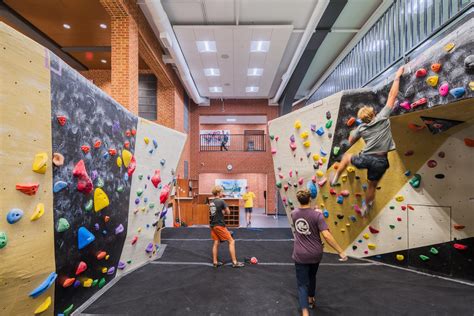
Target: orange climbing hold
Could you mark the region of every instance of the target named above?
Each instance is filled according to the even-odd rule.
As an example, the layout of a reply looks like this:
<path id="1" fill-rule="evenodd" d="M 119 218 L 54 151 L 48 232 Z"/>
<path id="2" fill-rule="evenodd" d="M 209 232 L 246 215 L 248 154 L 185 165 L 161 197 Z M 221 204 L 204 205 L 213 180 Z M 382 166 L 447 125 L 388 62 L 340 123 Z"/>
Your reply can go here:
<path id="1" fill-rule="evenodd" d="M 415 108 L 416 107 L 427 103 L 427 98 L 422 98 L 416 101 L 411 104 L 411 108 Z"/>
<path id="2" fill-rule="evenodd" d="M 108 216 L 104 216 L 104 222 L 106 223 L 110 221 L 110 217 Z"/>
<path id="3" fill-rule="evenodd" d="M 439 63 L 433 63 L 431 66 L 431 70 L 436 73 L 438 73 L 441 69 L 441 64 Z"/>
<path id="4" fill-rule="evenodd" d="M 70 286 L 74 284 L 72 283 L 74 283 L 76 279 L 74 278 L 69 278 L 65 279 L 62 283 L 62 287 L 65 288 L 69 287 Z"/>
<path id="5" fill-rule="evenodd" d="M 425 125 L 423 125 L 421 126 L 413 123 L 409 123 L 408 126 L 409 129 L 415 132 L 417 132 L 423 130 L 425 127 Z"/>
<path id="6" fill-rule="evenodd" d="M 35 195 L 39 187 L 39 184 L 35 183 L 19 183 L 21 184 L 16 184 L 16 190 L 20 191 L 25 194 L 30 195 Z"/>
<path id="7" fill-rule="evenodd" d="M 100 140 L 97 140 L 94 144 L 94 148 L 96 148 L 96 149 L 101 147 L 101 143 L 102 144 Z"/>
<path id="8" fill-rule="evenodd" d="M 101 260 L 105 258 L 107 254 L 105 251 L 100 251 L 97 255 L 97 257 L 96 255 L 97 260 Z"/>
<path id="9" fill-rule="evenodd" d="M 333 168 L 336 170 L 338 170 L 340 163 L 339 162 L 335 162 L 333 165 Z"/>
<path id="10" fill-rule="evenodd" d="M 470 138 L 464 138 L 464 142 L 466 146 L 470 147 L 474 147 L 474 139 Z"/>
<path id="11" fill-rule="evenodd" d="M 87 145 L 83 145 L 82 144 L 81 149 L 85 154 L 89 153 L 90 149 L 91 148 Z"/>
<path id="12" fill-rule="evenodd" d="M 463 225 L 462 225 L 457 224 L 453 225 L 454 229 L 459 230 L 461 230 L 465 228 L 465 226 Z"/>
<path id="13" fill-rule="evenodd" d="M 347 126 L 350 127 L 354 124 L 356 120 L 355 117 L 352 117 L 348 119 L 346 123 Z"/>

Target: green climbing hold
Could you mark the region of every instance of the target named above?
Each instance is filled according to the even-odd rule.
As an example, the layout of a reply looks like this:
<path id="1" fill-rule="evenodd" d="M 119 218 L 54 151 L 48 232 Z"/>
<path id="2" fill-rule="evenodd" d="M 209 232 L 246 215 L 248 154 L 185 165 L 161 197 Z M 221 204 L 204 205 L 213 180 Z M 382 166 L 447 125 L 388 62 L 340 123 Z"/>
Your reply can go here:
<path id="1" fill-rule="evenodd" d="M 142 180 L 143 178 L 143 174 L 139 174 L 138 177 L 139 180 Z"/>
<path id="2" fill-rule="evenodd" d="M 57 227 L 57 231 L 60 233 L 65 231 L 69 229 L 70 227 L 70 225 L 66 218 L 60 218 L 58 221 Z"/>
<path id="3" fill-rule="evenodd" d="M 288 199 L 288 204 L 291 206 L 293 206 L 293 204 L 292 200 Z"/>
<path id="4" fill-rule="evenodd" d="M 277 188 L 281 189 L 282 188 L 282 184 L 281 181 L 278 181 L 276 184 Z"/>
<path id="5" fill-rule="evenodd" d="M 325 127 L 328 129 L 331 128 L 333 121 L 332 120 L 328 120 L 326 123 Z"/>
<path id="6" fill-rule="evenodd" d="M 335 156 L 339 155 L 340 149 L 340 147 L 336 146 L 333 148 L 333 155 Z"/>
<path id="7" fill-rule="evenodd" d="M 0 249 L 4 248 L 6 246 L 8 242 L 8 238 L 6 233 L 4 232 L 0 232 Z"/>
<path id="8" fill-rule="evenodd" d="M 132 260 L 128 260 L 127 263 L 127 264 L 131 264 L 132 262 Z"/>
<path id="9" fill-rule="evenodd" d="M 122 186 L 118 186 L 120 187 L 117 187 L 116 191 L 120 193 L 122 193 L 124 191 L 124 187 Z"/>
<path id="10" fill-rule="evenodd" d="M 328 199 L 328 196 L 325 194 L 323 194 L 322 198 L 323 196 L 323 199 Z"/>
<path id="11" fill-rule="evenodd" d="M 413 178 L 409 180 L 410 185 L 414 188 L 419 188 L 421 183 L 421 175 L 419 174 L 415 174 Z"/>
<path id="12" fill-rule="evenodd" d="M 437 255 L 439 253 L 438 249 L 434 248 L 436 247 L 431 247 L 430 252 L 435 255 Z"/>
<path id="13" fill-rule="evenodd" d="M 86 211 L 91 211 L 93 207 L 93 200 L 91 199 L 86 203 L 85 208 Z"/>
<path id="14" fill-rule="evenodd" d="M 391 210 L 395 209 L 395 206 L 391 206 L 389 207 Z"/>
<path id="15" fill-rule="evenodd" d="M 92 283 L 92 287 L 96 286 L 98 284 L 99 280 L 98 279 L 94 279 Z"/>
<path id="16" fill-rule="evenodd" d="M 72 304 L 64 310 L 63 313 L 64 316 L 69 316 L 72 311 L 74 307 L 74 305 Z"/>
<path id="17" fill-rule="evenodd" d="M 143 193 L 144 192 L 143 188 L 138 188 L 137 192 L 136 193 L 139 198 Z"/>
<path id="18" fill-rule="evenodd" d="M 390 228 L 393 229 L 395 228 L 395 225 L 389 225 Z"/>
<path id="19" fill-rule="evenodd" d="M 98 178 L 97 181 L 97 182 L 96 186 L 100 188 L 102 188 L 104 185 L 104 180 L 102 178 Z"/>
<path id="20" fill-rule="evenodd" d="M 98 285 L 100 289 L 101 288 L 106 284 L 106 282 L 105 278 L 101 278 Z"/>
<path id="21" fill-rule="evenodd" d="M 272 140 L 274 140 L 274 135 L 269 135 L 269 138 Z"/>
<path id="22" fill-rule="evenodd" d="M 423 261 L 428 261 L 430 258 L 429 257 L 424 255 L 420 255 L 419 258 Z"/>
<path id="23" fill-rule="evenodd" d="M 155 205 L 152 201 L 149 205 L 149 208 L 152 209 L 156 206 Z"/>

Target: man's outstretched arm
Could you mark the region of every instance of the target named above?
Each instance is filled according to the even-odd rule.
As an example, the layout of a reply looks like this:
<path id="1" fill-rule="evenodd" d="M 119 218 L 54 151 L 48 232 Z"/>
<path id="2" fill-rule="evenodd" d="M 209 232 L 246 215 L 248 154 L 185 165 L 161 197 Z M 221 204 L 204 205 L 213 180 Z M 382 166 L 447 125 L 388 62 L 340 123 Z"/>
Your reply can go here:
<path id="1" fill-rule="evenodd" d="M 395 75 L 394 81 L 390 90 L 388 98 L 386 105 L 387 106 L 391 109 L 392 109 L 396 101 L 399 90 L 399 84 L 400 78 L 404 71 L 404 66 L 401 66 L 397 71 Z"/>

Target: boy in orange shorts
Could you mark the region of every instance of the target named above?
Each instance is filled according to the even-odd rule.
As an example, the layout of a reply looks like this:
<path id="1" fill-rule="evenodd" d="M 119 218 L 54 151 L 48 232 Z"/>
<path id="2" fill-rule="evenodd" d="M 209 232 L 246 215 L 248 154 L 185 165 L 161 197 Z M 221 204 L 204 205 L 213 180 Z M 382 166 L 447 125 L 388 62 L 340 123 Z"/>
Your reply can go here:
<path id="1" fill-rule="evenodd" d="M 210 209 L 211 219 L 210 221 L 211 237 L 214 241 L 212 252 L 213 258 L 213 266 L 216 268 L 224 264 L 218 261 L 218 248 L 221 241 L 228 241 L 229 245 L 229 251 L 231 256 L 232 262 L 232 267 L 237 268 L 243 267 L 245 265 L 242 263 L 237 261 L 235 251 L 235 241 L 232 237 L 230 233 L 225 226 L 224 215 L 224 211 L 226 214 L 230 214 L 230 210 L 224 200 L 222 199 L 223 195 L 223 188 L 220 186 L 216 186 L 212 189 L 212 193 L 214 197 L 210 202 Z"/>

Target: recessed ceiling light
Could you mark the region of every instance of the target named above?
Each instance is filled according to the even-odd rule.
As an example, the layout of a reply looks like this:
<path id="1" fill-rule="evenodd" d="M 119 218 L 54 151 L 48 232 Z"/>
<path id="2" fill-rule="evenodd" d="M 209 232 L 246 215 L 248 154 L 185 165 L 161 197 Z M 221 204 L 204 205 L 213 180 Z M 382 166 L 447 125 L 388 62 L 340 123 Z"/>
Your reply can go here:
<path id="1" fill-rule="evenodd" d="M 229 122 L 236 122 L 236 119 L 234 118 L 227 118 L 226 121 Z"/>
<path id="2" fill-rule="evenodd" d="M 209 87 L 209 91 L 212 93 L 221 93 L 222 91 L 222 87 L 217 87 L 218 86 L 214 87 Z"/>
<path id="3" fill-rule="evenodd" d="M 216 68 L 208 68 L 204 69 L 205 76 L 220 76 L 220 70 Z"/>
<path id="4" fill-rule="evenodd" d="M 249 76 L 262 76 L 263 74 L 263 69 L 261 68 L 249 68 L 247 74 Z"/>
<path id="5" fill-rule="evenodd" d="M 107 63 L 107 60 L 103 59 L 101 59 L 101 63 L 105 63 L 103 64 Z"/>
<path id="6" fill-rule="evenodd" d="M 268 52 L 269 50 L 270 45 L 270 41 L 251 41 L 251 45 L 250 50 L 252 52 Z"/>
<path id="7" fill-rule="evenodd" d="M 196 42 L 198 50 L 200 53 L 207 52 L 216 52 L 216 42 L 214 41 L 198 41 Z"/>
<path id="8" fill-rule="evenodd" d="M 65 29 L 69 29 L 72 27 L 68 24 L 63 24 L 63 26 Z"/>
<path id="9" fill-rule="evenodd" d="M 102 22 L 99 26 L 101 27 L 99 28 L 106 29 L 107 29 L 107 25 L 103 23 Z"/>
<path id="10" fill-rule="evenodd" d="M 246 87 L 246 93 L 254 93 L 259 91 L 259 87 L 253 86 L 248 86 L 250 87 Z"/>

